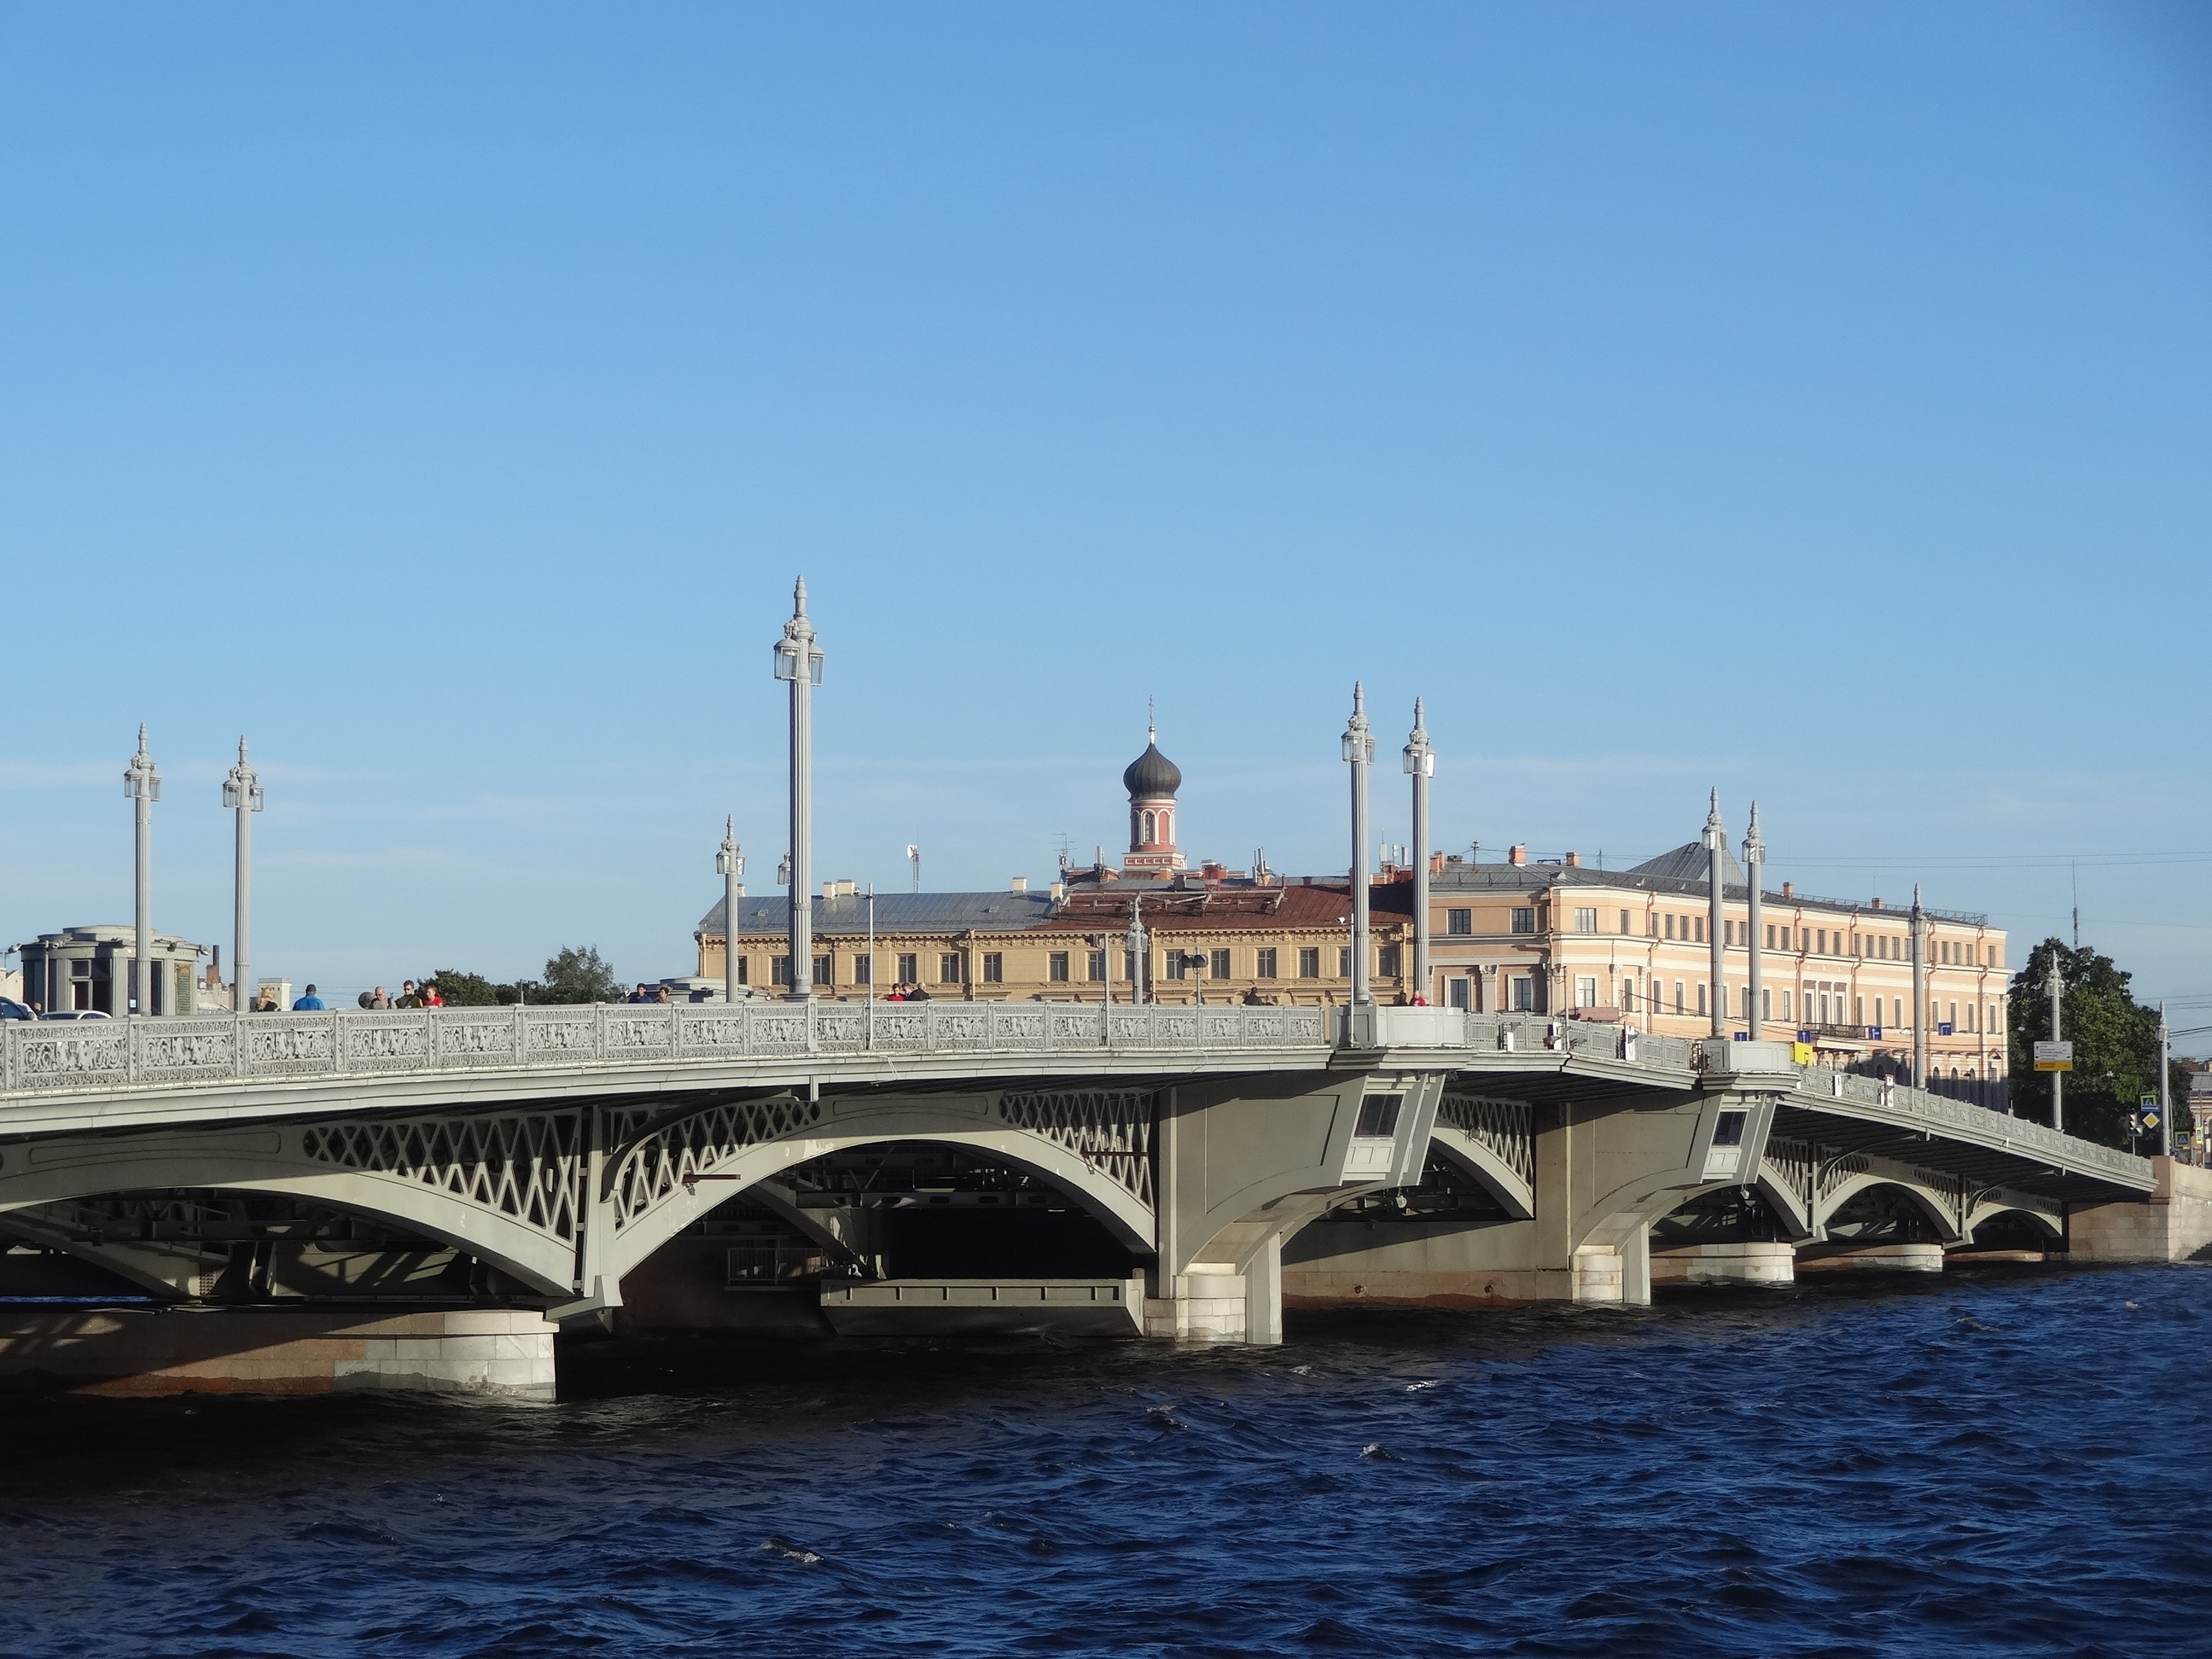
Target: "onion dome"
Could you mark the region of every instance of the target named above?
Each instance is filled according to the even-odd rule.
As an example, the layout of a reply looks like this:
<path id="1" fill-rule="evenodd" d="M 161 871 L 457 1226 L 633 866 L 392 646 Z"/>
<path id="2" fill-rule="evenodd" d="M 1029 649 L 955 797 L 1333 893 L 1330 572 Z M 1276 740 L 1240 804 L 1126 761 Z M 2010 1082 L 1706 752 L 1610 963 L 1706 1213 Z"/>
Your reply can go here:
<path id="1" fill-rule="evenodd" d="M 1122 777 L 1125 787 L 1132 800 L 1170 799 L 1176 796 L 1182 779 L 1179 769 L 1159 750 L 1155 741 L 1150 741 L 1146 750 L 1127 768 Z"/>

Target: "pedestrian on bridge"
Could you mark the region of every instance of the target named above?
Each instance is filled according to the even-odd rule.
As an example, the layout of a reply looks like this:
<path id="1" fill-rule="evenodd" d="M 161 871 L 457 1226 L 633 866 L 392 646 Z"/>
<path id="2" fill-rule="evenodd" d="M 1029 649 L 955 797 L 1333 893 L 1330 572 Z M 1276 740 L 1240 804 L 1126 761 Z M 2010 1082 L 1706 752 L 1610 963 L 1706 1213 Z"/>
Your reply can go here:
<path id="1" fill-rule="evenodd" d="M 417 991 L 416 982 L 411 980 L 403 981 L 403 990 L 395 1005 L 399 1009 L 416 1009 L 423 1006 L 422 1000 Z"/>
<path id="2" fill-rule="evenodd" d="M 323 1011 L 328 1006 L 317 993 L 317 987 L 312 982 L 307 986 L 305 994 L 296 1000 L 293 1006 L 294 1012 L 313 1011 Z"/>

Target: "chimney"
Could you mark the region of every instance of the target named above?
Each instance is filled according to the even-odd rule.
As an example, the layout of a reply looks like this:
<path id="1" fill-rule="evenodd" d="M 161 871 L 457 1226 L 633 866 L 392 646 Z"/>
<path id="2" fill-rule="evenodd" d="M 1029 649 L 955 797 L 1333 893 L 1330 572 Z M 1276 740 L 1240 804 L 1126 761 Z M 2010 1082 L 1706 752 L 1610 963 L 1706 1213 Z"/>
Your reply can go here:
<path id="1" fill-rule="evenodd" d="M 1871 900 L 1871 908 L 1878 911 L 1885 908 L 1884 900 L 1877 896 Z"/>
<path id="2" fill-rule="evenodd" d="M 1571 868 L 1580 867 L 1581 862 L 1579 853 L 1570 851 L 1565 856 L 1565 866 Z"/>
<path id="3" fill-rule="evenodd" d="M 1781 891 L 1782 896 L 1786 899 L 1794 896 L 1794 890 L 1792 882 L 1785 881 L 1782 885 Z"/>
<path id="4" fill-rule="evenodd" d="M 1016 894 L 1025 894 L 1028 890 L 1028 877 L 1018 875 L 1012 878 L 1011 891 Z"/>
<path id="5" fill-rule="evenodd" d="M 1525 844 L 1515 844 L 1510 847 L 1508 856 L 1509 864 L 1514 866 L 1524 866 L 1527 862 L 1527 849 Z"/>
<path id="6" fill-rule="evenodd" d="M 1066 895 L 1066 886 L 1063 881 L 1055 881 L 1051 884 L 1049 890 L 1049 896 L 1052 902 L 1056 905 L 1063 902 Z"/>
<path id="7" fill-rule="evenodd" d="M 839 882 L 834 879 L 825 881 L 823 884 L 823 897 L 825 902 L 833 901 L 838 896 L 840 885 Z"/>
<path id="8" fill-rule="evenodd" d="M 1440 851 L 1431 853 L 1430 859 L 1430 872 L 1432 877 L 1440 876 L 1443 873 L 1446 855 Z"/>

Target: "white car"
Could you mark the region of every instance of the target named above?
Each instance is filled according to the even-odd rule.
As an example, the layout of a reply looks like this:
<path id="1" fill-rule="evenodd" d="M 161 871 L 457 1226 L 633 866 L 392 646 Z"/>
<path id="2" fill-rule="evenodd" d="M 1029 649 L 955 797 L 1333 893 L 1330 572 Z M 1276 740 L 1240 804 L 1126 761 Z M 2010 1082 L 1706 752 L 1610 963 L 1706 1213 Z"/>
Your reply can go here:
<path id="1" fill-rule="evenodd" d="M 86 1009 L 54 1010 L 40 1016 L 43 1021 L 58 1021 L 106 1020 L 111 1015 L 100 1011 Z"/>

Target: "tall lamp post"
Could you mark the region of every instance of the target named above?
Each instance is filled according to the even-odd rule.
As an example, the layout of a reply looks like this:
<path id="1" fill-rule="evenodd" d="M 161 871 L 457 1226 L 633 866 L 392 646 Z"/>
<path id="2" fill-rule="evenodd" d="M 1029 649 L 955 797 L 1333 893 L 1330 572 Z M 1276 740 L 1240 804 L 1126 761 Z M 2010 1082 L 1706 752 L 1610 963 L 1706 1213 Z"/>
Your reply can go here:
<path id="1" fill-rule="evenodd" d="M 2063 1040 L 2062 1018 L 2064 986 L 2054 951 L 2050 961 L 2045 987 L 2050 1000 L 2051 1041 L 2056 1042 Z M 2051 1073 L 2052 1091 L 2051 1126 L 2063 1133 L 2064 1127 L 2063 1106 L 2063 1073 L 2055 1071 Z"/>
<path id="2" fill-rule="evenodd" d="M 1132 969 L 1132 1005 L 1147 1004 L 1150 977 L 1149 939 L 1141 920 L 1141 896 L 1139 892 L 1132 894 L 1132 912 L 1127 942 Z"/>
<path id="3" fill-rule="evenodd" d="M 160 798 L 161 781 L 148 748 L 146 726 L 140 724 L 137 750 L 125 774 L 125 795 L 134 802 L 135 838 L 135 946 L 130 994 L 138 1013 L 153 1013 L 153 927 L 151 916 L 151 805 Z"/>
<path id="4" fill-rule="evenodd" d="M 1926 1088 L 1929 1069 L 1926 981 L 1926 916 L 1922 902 L 1920 884 L 1916 883 L 1910 921 L 1911 972 L 1913 1001 L 1913 1042 L 1911 1087 Z"/>
<path id="5" fill-rule="evenodd" d="M 2162 1000 L 2160 1006 L 2160 1060 L 2158 1083 L 2159 1109 L 2160 1115 L 2159 1155 L 2170 1157 L 2172 1153 L 2172 1109 L 2169 1097 L 2169 1083 L 2171 1034 L 2164 1004 Z"/>
<path id="6" fill-rule="evenodd" d="M 252 983 L 250 963 L 251 883 L 251 815 L 264 810 L 264 790 L 248 761 L 247 740 L 241 735 L 237 764 L 230 770 L 222 787 L 222 805 L 235 812 L 235 845 L 234 939 L 234 1005 L 236 1012 L 249 1012 Z"/>
<path id="7" fill-rule="evenodd" d="M 1425 725 L 1423 700 L 1417 696 L 1413 726 L 1403 752 L 1404 769 L 1412 778 L 1413 897 L 1413 971 L 1412 981 L 1418 1000 L 1426 1003 L 1431 981 L 1429 789 L 1435 769 L 1435 757 Z"/>
<path id="8" fill-rule="evenodd" d="M 1352 1003 L 1355 1011 L 1370 1006 L 1372 999 L 1369 969 L 1370 904 L 1365 852 L 1367 843 L 1369 773 L 1376 748 L 1364 711 L 1364 686 L 1356 682 L 1352 712 L 1341 740 L 1341 755 L 1351 769 L 1352 864 L 1351 874 L 1352 978 Z M 1356 1041 L 1360 1034 L 1354 1029 L 1346 1034 Z"/>
<path id="9" fill-rule="evenodd" d="M 1724 864 L 1727 836 L 1718 808 L 1717 787 L 1711 791 L 1709 817 L 1702 836 L 1707 853 L 1709 883 L 1709 950 L 1711 990 L 1710 1000 L 1710 1035 L 1717 1039 L 1727 1036 L 1726 1001 L 1727 991 L 1724 975 Z"/>
<path id="10" fill-rule="evenodd" d="M 738 972 L 737 950 L 738 902 L 742 895 L 741 879 L 745 864 L 740 846 L 734 836 L 734 814 L 726 820 L 726 836 L 716 854 L 716 870 L 725 879 L 726 939 L 726 1001 L 733 1006 L 738 1000 Z"/>
<path id="11" fill-rule="evenodd" d="M 1763 1038 L 1763 1018 L 1761 894 L 1762 871 L 1766 849 L 1759 829 L 1757 802 L 1752 804 L 1747 833 L 1743 844 L 1747 887 L 1747 939 L 1749 957 L 1747 1018 L 1747 1030 L 1753 1041 Z"/>
<path id="12" fill-rule="evenodd" d="M 790 1000 L 803 1001 L 811 998 L 812 980 L 811 922 L 810 889 L 811 809 L 811 690 L 821 684 L 823 653 L 815 647 L 816 635 L 805 611 L 806 587 L 802 575 L 794 585 L 794 611 L 774 650 L 775 678 L 790 685 L 790 886 L 788 949 L 791 971 Z"/>

